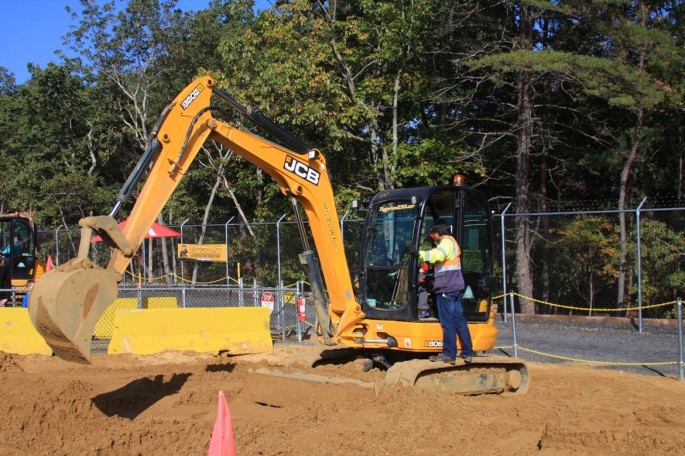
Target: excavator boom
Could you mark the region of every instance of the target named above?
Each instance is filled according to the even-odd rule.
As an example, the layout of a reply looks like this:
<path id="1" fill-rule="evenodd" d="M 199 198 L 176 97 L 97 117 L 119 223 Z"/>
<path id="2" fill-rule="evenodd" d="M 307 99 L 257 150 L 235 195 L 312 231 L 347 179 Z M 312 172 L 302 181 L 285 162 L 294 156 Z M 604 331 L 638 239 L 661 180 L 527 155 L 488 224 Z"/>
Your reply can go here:
<path id="1" fill-rule="evenodd" d="M 328 296 L 333 304 L 329 310 L 335 317 L 330 326 L 336 328 L 348 308 L 359 309 L 354 300 L 345 255 L 333 193 L 324 156 L 258 113 L 241 105 L 228 95 L 215 88 L 211 77 L 200 77 L 186 87 L 164 111 L 154 129 L 142 158 L 120 192 L 113 209 L 108 216 L 89 217 L 80 221 L 82 236 L 77 257 L 47 273 L 36 283 L 30 297 L 29 312 L 33 323 L 56 353 L 63 358 L 80 362 L 89 362 L 92 332 L 99 318 L 117 297 L 117 285 L 147 232 L 187 171 L 206 140 L 211 139 L 227 147 L 272 176 L 283 194 L 296 200 L 303 208 L 310 222 L 312 236 L 315 241 L 328 287 Z M 212 96 L 219 98 L 267 132 L 289 146 L 292 150 L 230 125 L 214 117 L 214 113 L 225 114 L 223 110 L 212 103 Z M 106 268 L 95 265 L 89 258 L 90 238 L 93 231 L 101 236 L 113 252 Z M 152 166 L 122 233 L 113 217 L 134 190 L 149 166 Z M 355 319 L 361 317 L 359 312 L 353 313 Z"/>

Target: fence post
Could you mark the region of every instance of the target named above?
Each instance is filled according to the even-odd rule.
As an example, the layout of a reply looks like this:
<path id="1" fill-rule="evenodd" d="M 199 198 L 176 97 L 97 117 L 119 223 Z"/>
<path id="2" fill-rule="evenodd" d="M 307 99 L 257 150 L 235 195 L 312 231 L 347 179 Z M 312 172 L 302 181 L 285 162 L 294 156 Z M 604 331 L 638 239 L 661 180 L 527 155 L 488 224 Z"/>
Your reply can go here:
<path id="1" fill-rule="evenodd" d="M 510 292 L 509 297 L 510 295 L 510 305 L 512 316 L 511 321 L 512 319 L 513 348 L 514 346 L 514 357 L 518 358 L 518 351 L 517 336 L 515 318 L 514 292 Z M 506 302 L 506 297 L 505 300 Z"/>
<path id="2" fill-rule="evenodd" d="M 638 329 L 640 334 L 642 334 L 642 298 L 641 275 L 641 250 L 640 227 L 640 211 L 643 205 L 646 202 L 647 198 L 646 196 L 639 205 L 636 210 L 636 226 L 637 248 L 637 268 L 638 306 Z"/>
<path id="3" fill-rule="evenodd" d="M 341 243 L 344 243 L 344 224 L 345 220 L 348 215 L 350 211 L 351 210 L 347 210 L 343 215 L 341 219 L 340 220 L 341 240 Z"/>
<path id="4" fill-rule="evenodd" d="M 282 332 L 282 338 L 285 342 L 286 336 L 286 327 L 287 325 L 285 299 L 285 289 L 283 283 L 279 281 L 279 288 L 278 292 L 280 305 L 279 318 L 281 322 Z"/>
<path id="5" fill-rule="evenodd" d="M 501 238 L 502 260 L 502 280 L 503 294 L 504 298 L 503 300 L 504 306 L 503 310 L 504 322 L 507 323 L 507 302 L 506 297 L 507 293 L 506 278 L 506 260 L 505 237 L 505 214 L 508 210 L 512 203 L 510 202 L 503 211 L 500 216 L 501 220 Z"/>
<path id="6" fill-rule="evenodd" d="M 301 322 L 299 318 L 299 302 L 300 298 L 304 299 L 303 287 L 303 283 L 299 281 L 296 284 L 295 305 L 297 310 L 296 317 L 296 326 L 298 342 L 302 342 L 302 337 Z"/>
<path id="7" fill-rule="evenodd" d="M 59 266 L 59 230 L 65 225 L 61 224 L 55 231 L 55 247 L 56 253 L 54 265 L 55 267 Z M 125 278 L 125 273 L 124 276 Z"/>
<path id="8" fill-rule="evenodd" d="M 224 226 L 225 228 L 225 238 L 226 260 L 226 283 L 228 288 L 230 288 L 230 279 L 229 264 L 228 257 L 229 259 L 228 250 L 228 226 L 233 219 L 235 217 L 231 217 L 226 223 Z M 229 291 L 229 295 L 230 297 L 230 293 Z"/>
<path id="9" fill-rule="evenodd" d="M 280 285 L 282 281 L 281 272 L 281 255 L 280 232 L 280 225 L 282 221 L 286 216 L 286 213 L 276 222 L 277 234 L 277 276 L 278 274 L 277 280 Z"/>
<path id="10" fill-rule="evenodd" d="M 252 291 L 253 289 L 253 307 L 256 307 L 260 306 L 259 298 L 258 293 L 256 278 L 253 278 Z"/>
<path id="11" fill-rule="evenodd" d="M 186 309 L 186 283 L 184 273 L 185 261 L 182 257 L 181 260 L 181 272 L 182 294 L 182 307 Z M 181 237 L 183 238 L 183 233 L 184 225 L 187 223 L 189 219 L 186 219 L 180 226 Z"/>
<path id="12" fill-rule="evenodd" d="M 142 249 L 140 252 L 137 252 L 139 259 L 142 255 L 142 266 L 139 272 L 140 277 L 138 282 L 139 284 L 140 285 L 144 278 L 147 273 L 146 244 L 146 240 L 143 236 L 143 240 L 141 245 Z"/>
<path id="13" fill-rule="evenodd" d="M 682 384 L 684 376 L 683 361 L 683 336 L 682 313 L 682 302 L 680 298 L 678 298 L 677 303 L 678 332 L 679 346 L 679 379 Z"/>

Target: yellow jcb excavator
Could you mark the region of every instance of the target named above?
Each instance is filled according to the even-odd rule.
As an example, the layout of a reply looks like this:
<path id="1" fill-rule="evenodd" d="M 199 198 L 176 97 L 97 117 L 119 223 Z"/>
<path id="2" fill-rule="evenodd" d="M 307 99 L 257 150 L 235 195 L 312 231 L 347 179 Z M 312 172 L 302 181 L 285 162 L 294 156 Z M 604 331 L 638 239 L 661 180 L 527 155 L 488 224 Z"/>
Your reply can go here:
<path id="1" fill-rule="evenodd" d="M 357 287 L 353 286 L 346 258 L 334 196 L 324 156 L 254 110 L 245 107 L 214 86 L 213 78 L 206 76 L 193 81 L 164 109 L 151 135 L 148 148 L 120 192 L 111 214 L 81 219 L 82 235 L 78 257 L 45 274 L 36 284 L 30 296 L 29 311 L 33 323 L 59 357 L 78 362 L 89 362 L 92 331 L 99 317 L 117 296 L 117 285 L 147 231 L 167 201 L 207 138 L 226 146 L 273 177 L 284 195 L 292 200 L 305 252 L 299 256 L 306 268 L 313 293 L 320 336 L 327 345 L 343 347 L 323 351 L 313 360 L 346 353 L 366 357 L 389 371 L 386 376 L 415 386 L 448 388 L 465 393 L 502 392 L 525 392 L 528 385 L 528 369 L 520 359 L 480 354 L 467 366 L 459 358 L 456 365 L 432 363 L 427 356 L 441 351 L 442 333 L 438 318 L 419 318 L 418 305 L 419 277 L 417 259 L 405 253 L 408 244 L 422 248 L 434 221 L 447 220 L 463 250 L 462 264 L 467 287 L 464 303 L 476 353 L 492 350 L 497 336 L 489 286 L 492 264 L 491 212 L 483 194 L 462 184 L 392 190 L 378 193 L 369 204 L 361 245 Z M 217 118 L 229 116 L 211 100 L 213 96 L 239 112 L 287 147 L 234 127 Z M 122 233 L 113 217 L 151 164 L 151 169 Z M 94 230 L 112 247 L 112 256 L 105 269 L 88 259 L 90 239 Z M 306 214 L 317 253 L 311 250 L 298 202 Z"/>

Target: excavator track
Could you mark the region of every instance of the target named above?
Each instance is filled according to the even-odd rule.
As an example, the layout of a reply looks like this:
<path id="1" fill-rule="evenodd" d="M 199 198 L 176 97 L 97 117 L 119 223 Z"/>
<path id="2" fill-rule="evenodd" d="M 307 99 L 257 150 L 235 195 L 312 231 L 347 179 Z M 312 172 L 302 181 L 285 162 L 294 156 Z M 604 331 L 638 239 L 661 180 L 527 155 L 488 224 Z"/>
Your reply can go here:
<path id="1" fill-rule="evenodd" d="M 343 379 L 311 373 L 311 369 L 323 364 L 332 363 L 343 363 L 359 357 L 359 350 L 350 348 L 331 348 L 319 351 L 310 351 L 292 355 L 285 364 L 288 371 L 263 368 L 255 371 L 260 374 L 322 383 L 350 383 L 367 388 L 373 388 L 378 392 L 382 387 L 398 384 L 424 390 L 442 390 L 464 395 L 497 394 L 523 394 L 527 392 L 530 381 L 529 371 L 524 361 L 520 359 L 486 354 L 474 357 L 472 362 L 468 364 L 458 357 L 456 364 L 438 363 L 425 359 L 412 359 L 394 363 L 386 372 L 385 378 L 379 382 L 366 382 L 354 379 Z"/>
<path id="2" fill-rule="evenodd" d="M 521 359 L 490 355 L 474 357 L 472 363 L 466 364 L 462 359 L 457 358 L 456 364 L 438 363 L 423 359 L 418 359 L 396 363 L 386 372 L 385 384 L 400 384 L 426 390 L 449 390 L 460 394 L 471 395 L 495 393 L 509 393 L 522 394 L 527 391 L 530 379 L 528 369 Z"/>

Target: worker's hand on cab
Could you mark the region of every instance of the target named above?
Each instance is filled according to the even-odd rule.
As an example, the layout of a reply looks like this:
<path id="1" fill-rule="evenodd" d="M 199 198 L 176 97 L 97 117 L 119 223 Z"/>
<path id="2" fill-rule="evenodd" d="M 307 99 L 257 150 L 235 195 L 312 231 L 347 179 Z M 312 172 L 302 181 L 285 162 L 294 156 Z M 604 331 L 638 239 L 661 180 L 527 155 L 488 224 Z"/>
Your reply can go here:
<path id="1" fill-rule="evenodd" d="M 417 249 L 414 245 L 408 245 L 405 250 L 405 253 L 418 258 L 419 254 L 418 250 Z"/>

